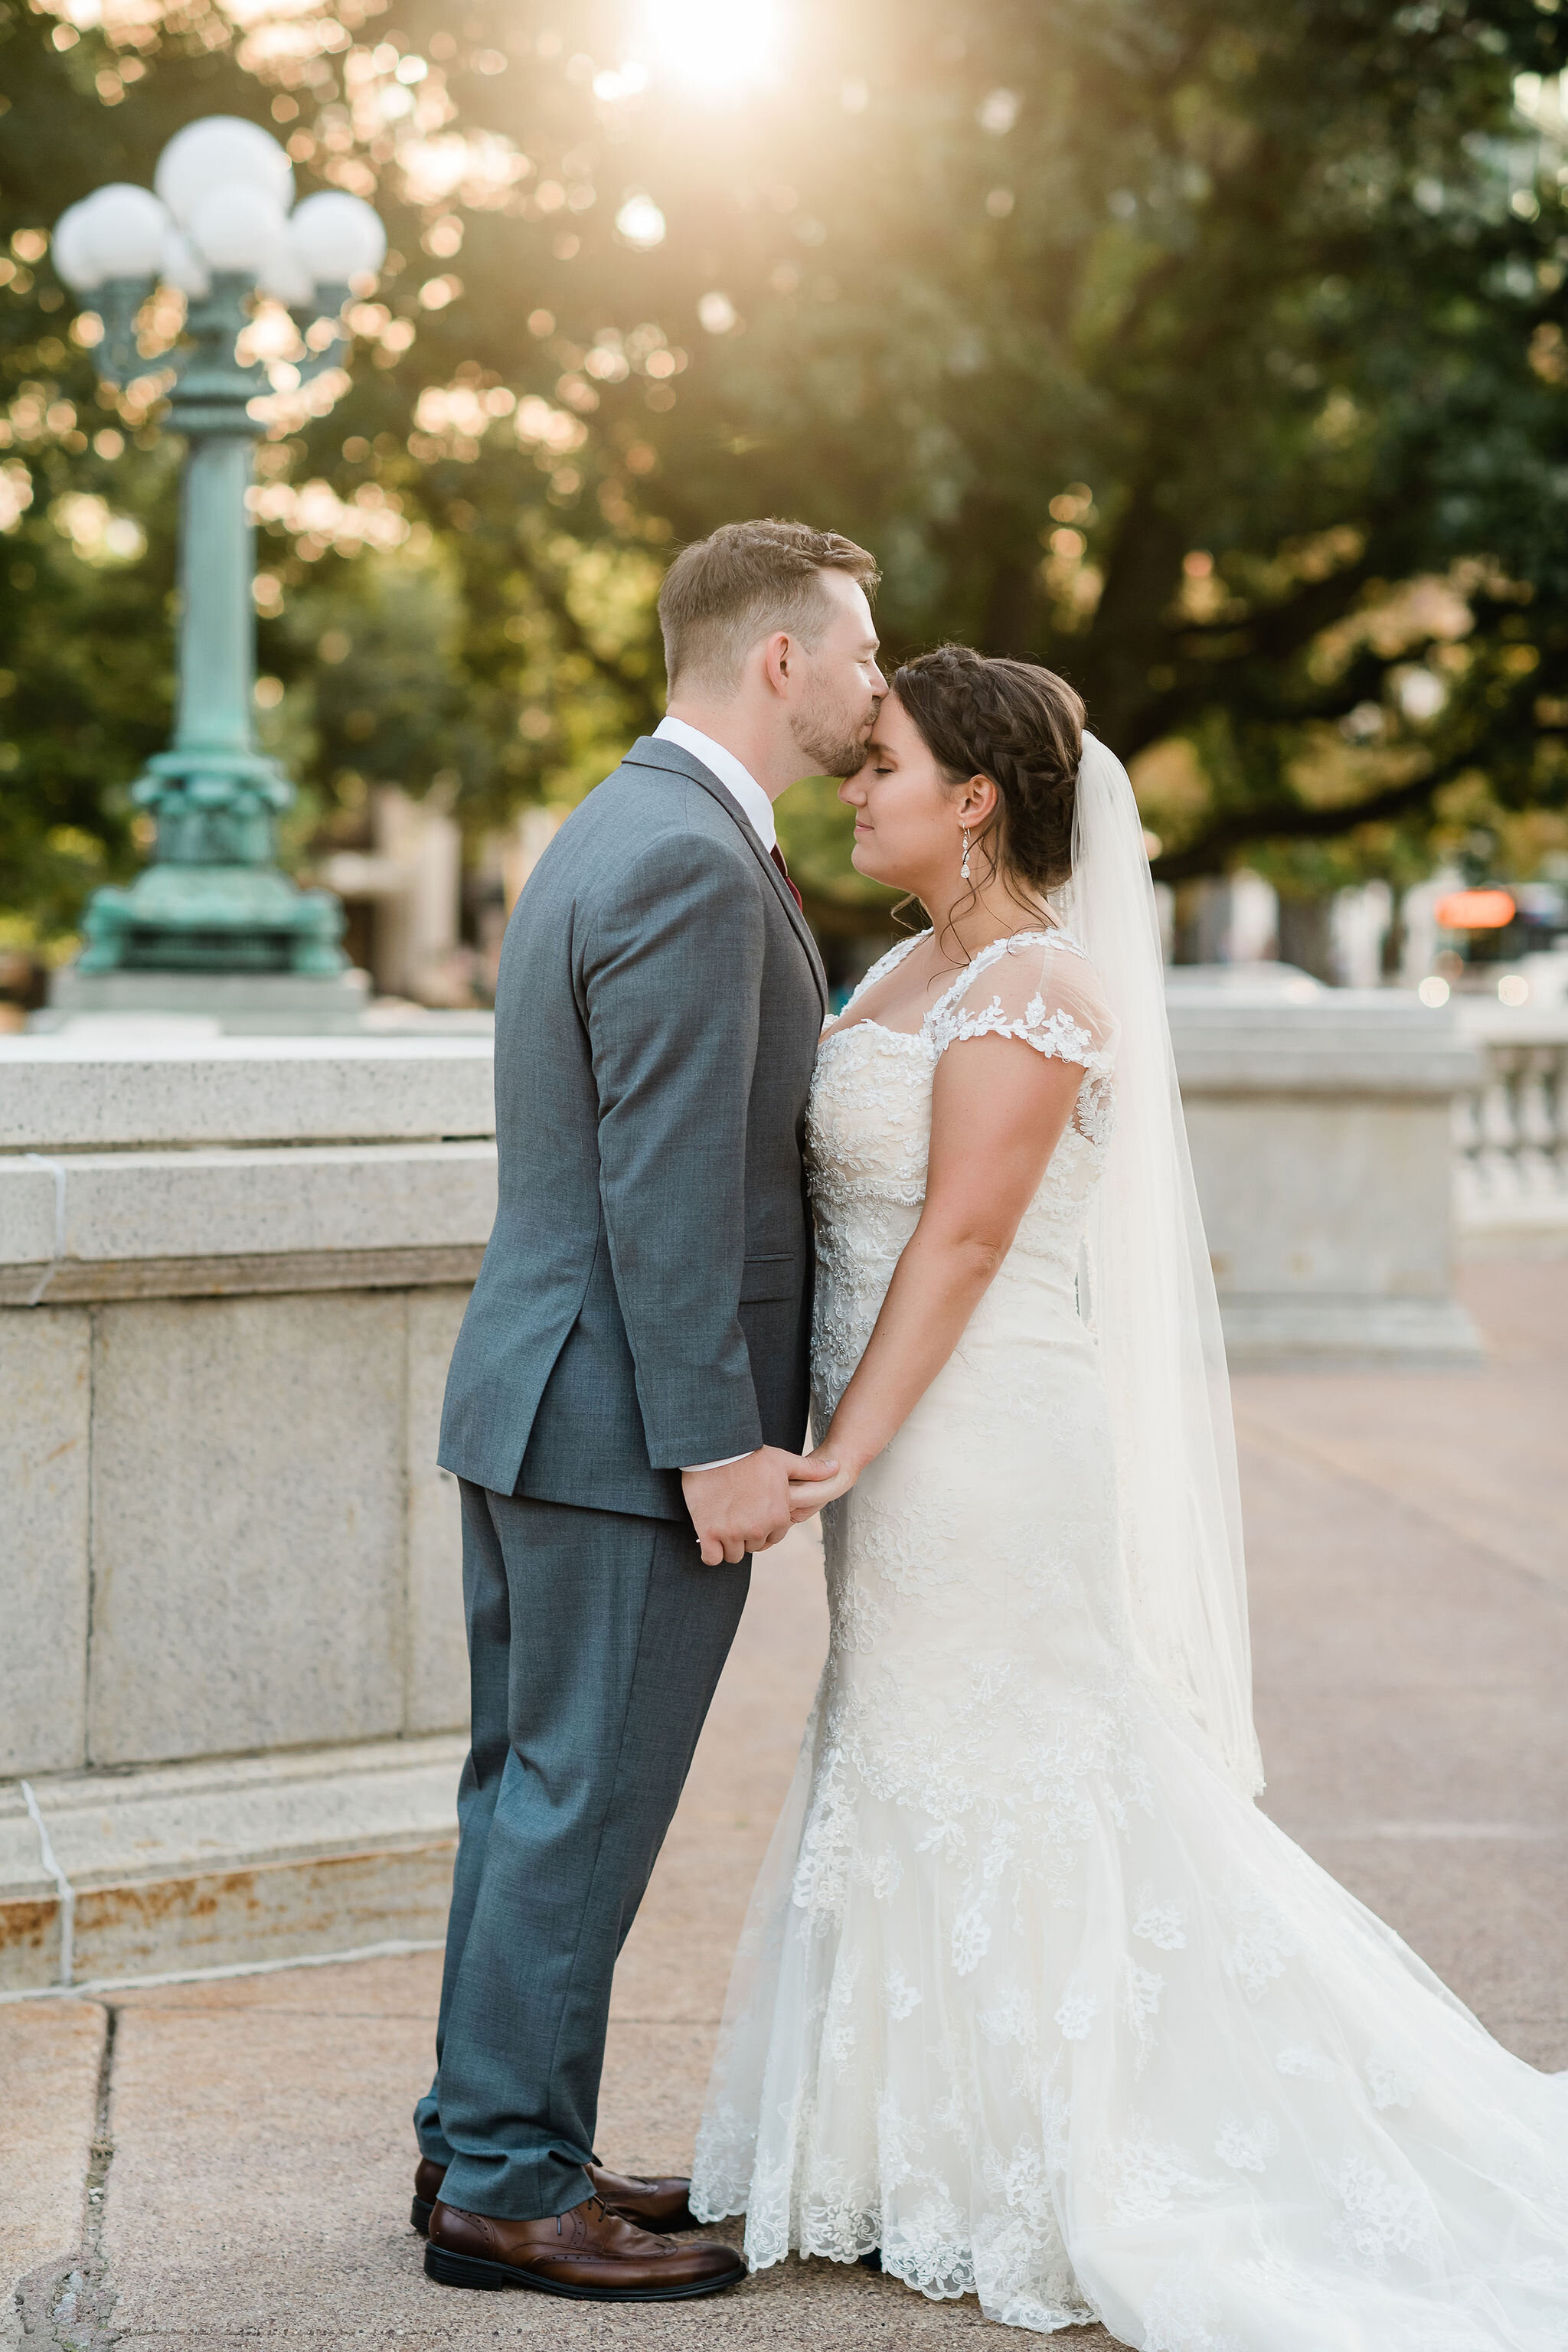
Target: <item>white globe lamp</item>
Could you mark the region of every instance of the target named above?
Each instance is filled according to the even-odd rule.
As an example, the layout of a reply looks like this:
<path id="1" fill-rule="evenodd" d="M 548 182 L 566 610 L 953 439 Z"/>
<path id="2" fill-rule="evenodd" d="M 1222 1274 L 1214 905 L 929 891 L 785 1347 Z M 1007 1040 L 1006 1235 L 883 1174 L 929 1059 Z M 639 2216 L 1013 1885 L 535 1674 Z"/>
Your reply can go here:
<path id="1" fill-rule="evenodd" d="M 316 283 L 345 285 L 363 275 L 373 275 L 379 269 L 386 251 L 386 234 L 381 220 L 370 205 L 352 194 L 337 191 L 324 191 L 303 199 L 292 214 L 289 225 L 293 245 Z"/>
<path id="2" fill-rule="evenodd" d="M 52 252 L 56 270 L 64 282 L 78 293 L 89 294 L 101 284 L 104 273 L 98 263 L 87 219 L 90 199 L 72 204 L 56 223 L 52 239 Z"/>
<path id="3" fill-rule="evenodd" d="M 202 201 L 219 186 L 237 184 L 249 185 L 270 198 L 277 212 L 287 213 L 295 194 L 292 169 L 284 149 L 260 126 L 241 117 L 212 116 L 187 126 L 170 141 L 160 156 L 154 176 L 156 193 L 178 224 L 188 229 Z"/>
<path id="4" fill-rule="evenodd" d="M 256 184 L 240 181 L 216 185 L 199 199 L 189 215 L 188 234 L 197 254 L 213 270 L 258 276 L 287 239 L 284 212 L 272 194 Z"/>
<path id="5" fill-rule="evenodd" d="M 143 278 L 153 277 L 160 265 L 164 237 L 170 225 L 168 214 L 156 195 L 132 184 L 113 183 L 97 191 L 85 205 L 80 232 L 100 278 Z"/>

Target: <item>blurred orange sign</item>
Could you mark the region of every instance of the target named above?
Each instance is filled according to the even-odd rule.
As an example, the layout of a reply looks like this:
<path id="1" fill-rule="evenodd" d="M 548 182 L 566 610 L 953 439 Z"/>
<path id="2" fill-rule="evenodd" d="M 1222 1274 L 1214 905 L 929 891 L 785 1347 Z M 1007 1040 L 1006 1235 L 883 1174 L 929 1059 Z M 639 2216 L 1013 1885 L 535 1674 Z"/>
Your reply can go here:
<path id="1" fill-rule="evenodd" d="M 1486 930 L 1504 928 L 1513 920 L 1516 912 L 1515 902 L 1510 892 L 1500 888 L 1473 888 L 1452 893 L 1436 903 L 1434 919 L 1439 928 L 1450 930 Z"/>

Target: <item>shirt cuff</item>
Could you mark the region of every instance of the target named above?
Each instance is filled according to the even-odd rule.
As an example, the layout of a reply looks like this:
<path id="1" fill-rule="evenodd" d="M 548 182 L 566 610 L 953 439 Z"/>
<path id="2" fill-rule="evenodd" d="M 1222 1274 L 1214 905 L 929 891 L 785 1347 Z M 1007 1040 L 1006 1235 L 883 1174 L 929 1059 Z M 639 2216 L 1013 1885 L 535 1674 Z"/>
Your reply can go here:
<path id="1" fill-rule="evenodd" d="M 730 1465 L 735 1462 L 751 1458 L 751 1454 L 747 1453 L 694 1465 L 683 1465 L 681 1475 L 692 1475 L 696 1473 Z"/>

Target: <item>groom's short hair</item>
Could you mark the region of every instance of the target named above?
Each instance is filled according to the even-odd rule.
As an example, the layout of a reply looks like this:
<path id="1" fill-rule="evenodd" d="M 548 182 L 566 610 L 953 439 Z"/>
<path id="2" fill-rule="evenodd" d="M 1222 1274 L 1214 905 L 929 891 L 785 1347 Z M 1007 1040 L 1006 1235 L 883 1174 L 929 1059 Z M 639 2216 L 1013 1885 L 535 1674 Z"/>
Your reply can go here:
<path id="1" fill-rule="evenodd" d="M 769 519 L 727 524 L 679 552 L 667 573 L 658 599 L 668 686 L 697 684 L 717 694 L 731 694 L 738 687 L 746 655 L 760 639 L 782 629 L 814 646 L 831 612 L 820 578 L 827 571 L 845 572 L 870 594 L 880 576 L 873 557 L 849 539 L 792 520 Z"/>

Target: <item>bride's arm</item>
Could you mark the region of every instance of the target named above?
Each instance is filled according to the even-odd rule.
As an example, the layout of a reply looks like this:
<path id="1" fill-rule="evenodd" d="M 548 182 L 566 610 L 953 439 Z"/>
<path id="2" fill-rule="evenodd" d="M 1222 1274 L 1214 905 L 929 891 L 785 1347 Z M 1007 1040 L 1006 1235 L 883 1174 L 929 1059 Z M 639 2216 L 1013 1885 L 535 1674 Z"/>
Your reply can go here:
<path id="1" fill-rule="evenodd" d="M 794 1490 L 795 1517 L 800 1521 L 853 1485 L 861 1469 L 886 1446 L 951 1355 L 1005 1255 L 1073 1111 L 1084 1069 L 1006 1036 L 983 1034 L 943 1052 L 935 1071 L 926 1199 L 919 1223 L 898 1262 L 872 1336 L 816 1453 L 839 1464 L 835 1478 Z"/>

